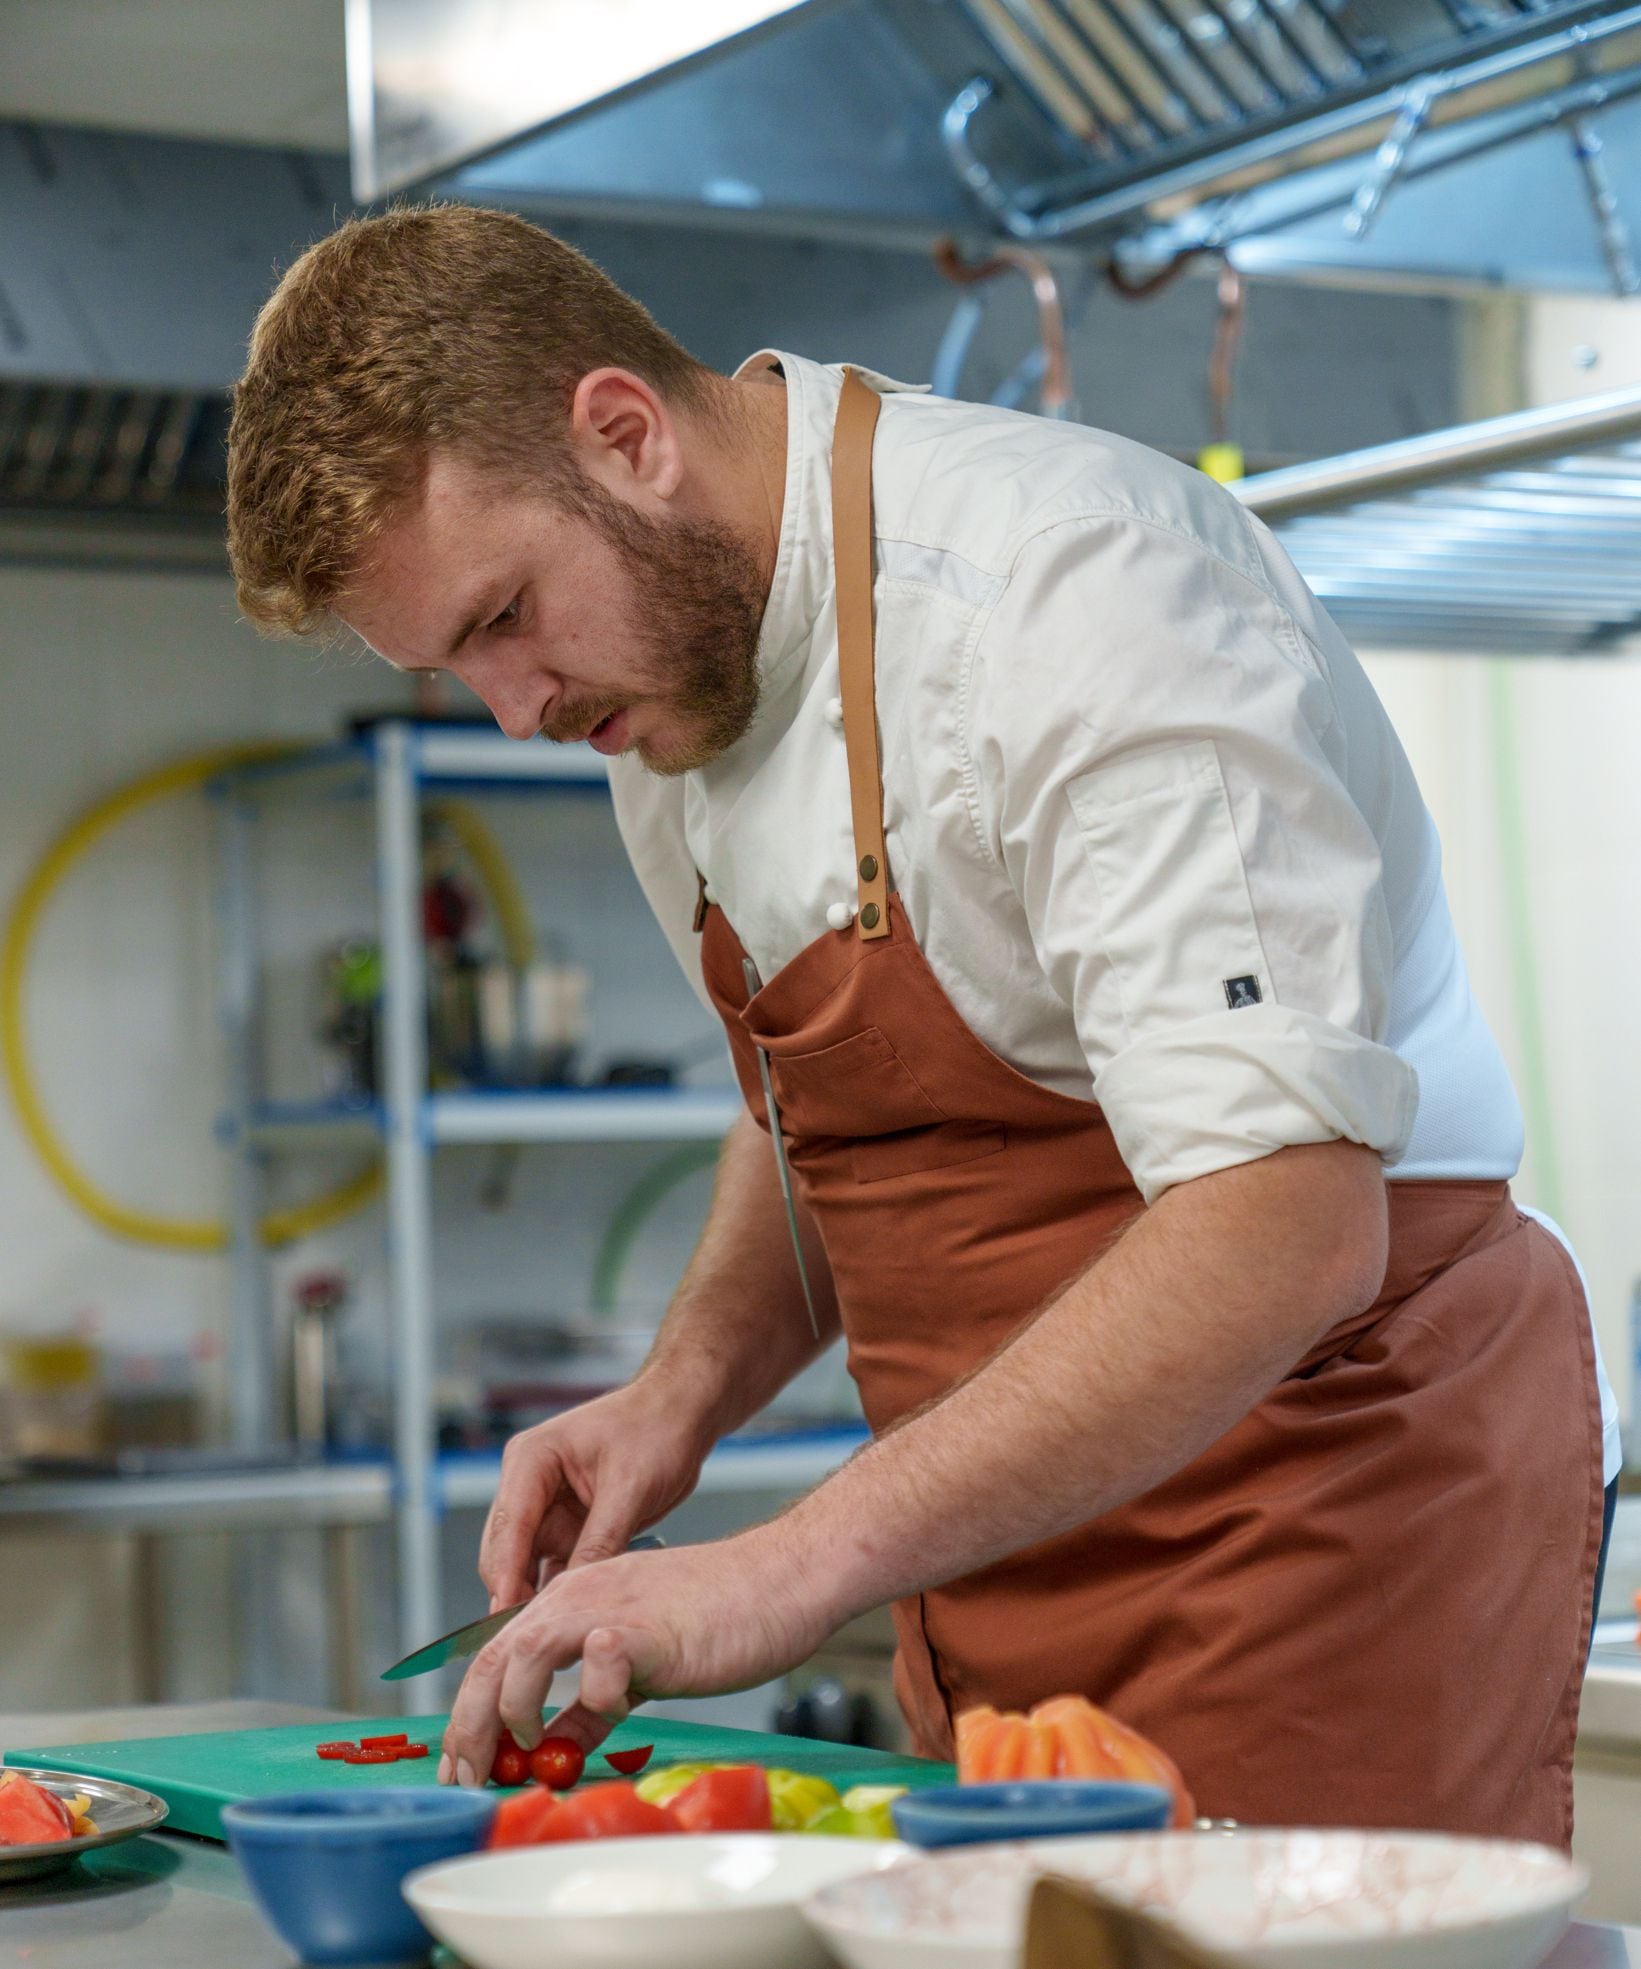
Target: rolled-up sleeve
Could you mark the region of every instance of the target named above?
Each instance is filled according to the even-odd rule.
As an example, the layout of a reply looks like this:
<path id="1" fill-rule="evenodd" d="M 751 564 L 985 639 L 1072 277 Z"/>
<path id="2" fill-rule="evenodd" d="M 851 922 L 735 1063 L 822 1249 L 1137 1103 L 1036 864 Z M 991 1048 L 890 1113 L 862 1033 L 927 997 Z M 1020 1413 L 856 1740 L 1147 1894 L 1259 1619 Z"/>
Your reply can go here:
<path id="1" fill-rule="evenodd" d="M 1348 1138 L 1392 1161 L 1407 1143 L 1417 1104 L 1417 1076 L 1384 1042 L 1393 956 L 1377 840 L 1347 787 L 1343 739 L 1321 658 L 1263 578 L 1251 538 L 1230 522 L 1216 549 L 1174 528 L 1128 514 L 1083 516 L 1048 527 L 1025 547 L 973 653 L 968 729 L 976 823 L 1020 899 L 1042 969 L 1072 1012 L 1100 1102 L 1131 1174 L 1148 1201 L 1175 1184 L 1294 1145 Z"/>

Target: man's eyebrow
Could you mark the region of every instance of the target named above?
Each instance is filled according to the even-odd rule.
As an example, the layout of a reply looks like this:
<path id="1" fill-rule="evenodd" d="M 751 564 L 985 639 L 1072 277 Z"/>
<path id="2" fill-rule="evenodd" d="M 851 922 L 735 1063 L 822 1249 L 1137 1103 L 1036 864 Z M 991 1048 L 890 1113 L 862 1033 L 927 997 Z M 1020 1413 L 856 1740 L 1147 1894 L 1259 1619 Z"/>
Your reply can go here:
<path id="1" fill-rule="evenodd" d="M 497 610 L 497 604 L 487 591 L 449 641 L 442 662 L 446 663 L 455 658 L 471 635 L 488 621 Z"/>

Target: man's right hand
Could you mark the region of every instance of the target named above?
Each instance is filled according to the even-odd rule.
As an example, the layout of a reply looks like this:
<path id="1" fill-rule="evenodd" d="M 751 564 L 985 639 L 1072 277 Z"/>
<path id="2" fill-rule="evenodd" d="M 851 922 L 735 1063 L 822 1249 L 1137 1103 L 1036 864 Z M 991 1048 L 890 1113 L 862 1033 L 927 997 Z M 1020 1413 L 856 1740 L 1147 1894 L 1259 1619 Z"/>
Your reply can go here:
<path id="1" fill-rule="evenodd" d="M 660 1520 L 692 1492 L 711 1441 L 697 1417 L 683 1412 L 676 1388 L 665 1390 L 643 1378 L 513 1437 L 504 1451 L 499 1489 L 484 1530 L 478 1569 L 496 1610 L 528 1599 L 557 1572 L 622 1554 L 632 1537 Z"/>

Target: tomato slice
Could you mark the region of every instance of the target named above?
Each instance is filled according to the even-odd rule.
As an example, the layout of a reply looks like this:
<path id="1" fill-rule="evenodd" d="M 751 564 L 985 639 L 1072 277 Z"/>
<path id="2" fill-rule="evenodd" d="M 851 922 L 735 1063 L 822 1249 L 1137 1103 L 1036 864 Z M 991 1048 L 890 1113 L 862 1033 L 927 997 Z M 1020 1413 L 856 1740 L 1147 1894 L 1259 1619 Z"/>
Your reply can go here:
<path id="1" fill-rule="evenodd" d="M 654 1745 L 605 1753 L 605 1761 L 614 1769 L 625 1777 L 635 1776 L 644 1769 L 653 1754 Z"/>
<path id="2" fill-rule="evenodd" d="M 319 1758 L 329 1760 L 338 1760 L 346 1757 L 349 1753 L 357 1751 L 361 1746 L 356 1743 L 348 1741 L 334 1741 L 316 1745 L 316 1754 Z"/>
<path id="3" fill-rule="evenodd" d="M 487 1843 L 489 1849 L 528 1845 L 567 1835 L 550 1833 L 547 1828 L 552 1816 L 564 1808 L 552 1793 L 538 1788 L 531 1788 L 516 1796 L 502 1800 L 499 1804 Z"/>
<path id="4" fill-rule="evenodd" d="M 528 1756 L 529 1774 L 536 1782 L 554 1791 L 566 1791 L 575 1785 L 584 1770 L 585 1756 L 579 1745 L 566 1737 L 545 1737 Z"/>
<path id="5" fill-rule="evenodd" d="M 671 1800 L 665 1810 L 679 1830 L 689 1832 L 771 1831 L 772 1815 L 767 1778 L 758 1766 L 737 1766 L 707 1772 Z"/>
<path id="6" fill-rule="evenodd" d="M 643 1836 L 668 1833 L 678 1829 L 667 1812 L 639 1798 L 631 1782 L 608 1782 L 595 1785 L 556 1802 L 556 1810 L 538 1839 L 548 1840 Z"/>
<path id="7" fill-rule="evenodd" d="M 370 1748 L 361 1747 L 347 1751 L 342 1760 L 350 1765 L 373 1764 L 389 1764 L 397 1761 L 397 1750 L 392 1747 Z"/>
<path id="8" fill-rule="evenodd" d="M 389 1748 L 408 1744 L 408 1733 L 396 1733 L 398 1734 L 365 1737 L 360 1740 L 361 1747 L 367 1749 Z"/>
<path id="9" fill-rule="evenodd" d="M 54 1793 L 28 1779 L 14 1776 L 0 1787 L 0 1846 L 58 1843 L 73 1837 L 72 1821 L 66 1807 Z"/>
<path id="10" fill-rule="evenodd" d="M 427 1757 L 429 1753 L 429 1746 L 424 1743 L 404 1743 L 397 1748 L 397 1761 L 414 1760 Z"/>
<path id="11" fill-rule="evenodd" d="M 495 1754 L 490 1775 L 492 1783 L 506 1787 L 515 1787 L 526 1782 L 528 1775 L 528 1759 L 526 1753 L 510 1741 L 499 1746 Z"/>

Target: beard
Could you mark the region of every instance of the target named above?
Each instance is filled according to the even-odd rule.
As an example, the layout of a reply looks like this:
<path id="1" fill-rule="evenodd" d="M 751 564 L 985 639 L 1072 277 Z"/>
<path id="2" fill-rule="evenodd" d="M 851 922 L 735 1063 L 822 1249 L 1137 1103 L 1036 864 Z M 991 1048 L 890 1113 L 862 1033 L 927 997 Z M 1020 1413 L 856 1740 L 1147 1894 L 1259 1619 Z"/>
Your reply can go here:
<path id="1" fill-rule="evenodd" d="M 643 690 L 580 700 L 543 725 L 543 735 L 558 742 L 583 738 L 612 715 L 640 701 L 660 703 L 667 710 L 668 735 L 656 741 L 639 740 L 635 748 L 643 765 L 656 775 L 675 776 L 703 767 L 735 744 L 749 730 L 759 703 L 758 644 L 766 597 L 765 584 L 753 555 L 730 529 L 717 523 L 680 518 L 654 519 L 639 513 L 590 480 L 582 479 L 554 490 L 564 507 L 592 525 L 615 553 L 629 579 L 636 663 Z"/>

